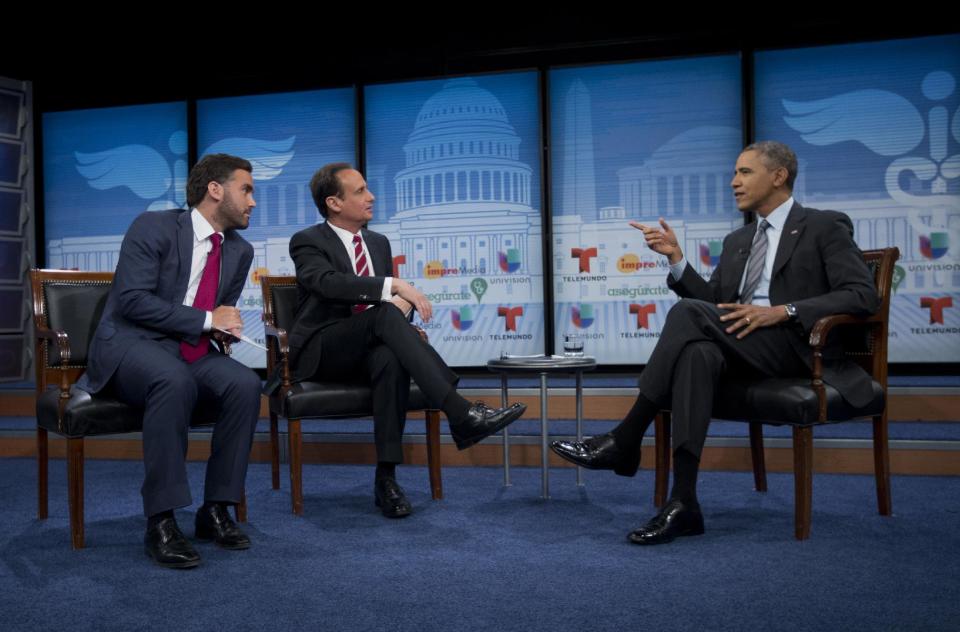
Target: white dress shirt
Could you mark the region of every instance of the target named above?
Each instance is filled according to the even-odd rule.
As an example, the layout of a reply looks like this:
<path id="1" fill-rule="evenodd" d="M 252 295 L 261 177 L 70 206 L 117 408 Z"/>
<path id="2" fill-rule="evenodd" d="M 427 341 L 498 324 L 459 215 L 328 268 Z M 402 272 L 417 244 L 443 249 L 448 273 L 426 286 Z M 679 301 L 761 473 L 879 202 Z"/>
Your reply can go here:
<path id="1" fill-rule="evenodd" d="M 355 249 L 353 241 L 354 234 L 327 221 L 328 226 L 332 229 L 342 242 L 355 271 L 356 271 L 356 264 Z M 381 294 L 381 301 L 387 301 L 391 300 L 392 294 L 392 277 L 387 276 L 385 279 Z M 359 232 L 356 234 L 361 236 L 361 244 L 366 257 L 369 276 L 376 276 L 376 272 L 373 265 L 373 261 L 366 244 Z"/>
<path id="2" fill-rule="evenodd" d="M 751 302 L 755 305 L 770 306 L 769 290 L 775 259 L 785 223 L 790 210 L 794 204 L 794 200 L 791 196 L 782 204 L 777 207 L 765 218 L 758 218 L 757 231 L 761 220 L 766 219 L 769 224 L 766 233 L 768 244 L 763 267 L 760 279 Z M 681 261 L 670 266 L 670 274 L 677 282 L 682 276 L 683 272 L 687 265 L 685 256 Z M 745 267 L 738 287 L 741 294 L 747 271 Z"/>
<path id="3" fill-rule="evenodd" d="M 183 304 L 187 306 L 192 306 L 196 296 L 206 263 L 207 257 L 213 247 L 210 237 L 216 232 L 206 219 L 195 207 L 191 212 L 191 218 L 194 234 L 193 248 L 190 275 L 187 290 Z M 207 311 L 203 328 L 203 332 L 209 332 L 212 327 L 212 312 Z M 222 260 L 223 233 L 218 233 L 221 237 L 221 266 Z"/>

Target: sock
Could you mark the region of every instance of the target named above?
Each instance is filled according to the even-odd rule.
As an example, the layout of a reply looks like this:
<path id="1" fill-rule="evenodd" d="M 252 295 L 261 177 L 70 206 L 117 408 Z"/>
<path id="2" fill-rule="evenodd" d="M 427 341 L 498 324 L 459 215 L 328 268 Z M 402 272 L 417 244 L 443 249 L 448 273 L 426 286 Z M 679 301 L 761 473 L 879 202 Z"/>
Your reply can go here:
<path id="1" fill-rule="evenodd" d="M 441 409 L 445 414 L 451 424 L 455 424 L 466 417 L 471 404 L 454 390 L 451 390 L 441 405 Z"/>
<path id="2" fill-rule="evenodd" d="M 396 463 L 394 463 L 379 461 L 376 467 L 375 480 L 379 480 L 387 478 L 395 478 Z"/>
<path id="3" fill-rule="evenodd" d="M 674 453 L 674 481 L 669 500 L 679 500 L 692 507 L 697 507 L 696 485 L 700 460 L 690 452 L 682 448 L 678 448 Z"/>
<path id="4" fill-rule="evenodd" d="M 174 514 L 173 510 L 166 510 L 168 511 L 163 511 L 148 517 L 147 527 L 148 529 L 153 527 L 161 521 L 168 518 L 174 518 Z"/>
<path id="5" fill-rule="evenodd" d="M 658 407 L 640 394 L 631 409 L 621 423 L 611 431 L 618 448 L 625 451 L 631 451 L 639 448 L 643 437 L 653 419 L 659 411 Z"/>

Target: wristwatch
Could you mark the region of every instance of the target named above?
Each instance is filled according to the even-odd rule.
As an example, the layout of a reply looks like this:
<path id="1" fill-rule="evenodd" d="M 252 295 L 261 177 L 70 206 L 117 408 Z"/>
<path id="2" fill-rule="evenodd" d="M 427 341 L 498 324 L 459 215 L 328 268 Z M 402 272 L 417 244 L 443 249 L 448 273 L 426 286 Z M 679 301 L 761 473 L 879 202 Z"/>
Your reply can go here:
<path id="1" fill-rule="evenodd" d="M 798 313 L 797 307 L 791 303 L 784 305 L 785 309 L 788 316 L 788 319 L 792 321 L 797 319 Z"/>

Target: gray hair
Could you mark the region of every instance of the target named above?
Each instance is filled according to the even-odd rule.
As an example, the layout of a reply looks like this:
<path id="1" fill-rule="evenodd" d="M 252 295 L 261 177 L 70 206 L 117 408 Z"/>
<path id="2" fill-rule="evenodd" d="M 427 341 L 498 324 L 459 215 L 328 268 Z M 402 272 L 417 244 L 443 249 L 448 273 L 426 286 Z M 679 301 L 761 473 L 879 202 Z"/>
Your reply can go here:
<path id="1" fill-rule="evenodd" d="M 798 165 L 796 155 L 787 145 L 776 141 L 758 141 L 747 146 L 743 151 L 756 151 L 759 155 L 761 160 L 768 169 L 774 170 L 783 167 L 787 172 L 787 178 L 785 184 L 791 192 L 798 172 Z"/>

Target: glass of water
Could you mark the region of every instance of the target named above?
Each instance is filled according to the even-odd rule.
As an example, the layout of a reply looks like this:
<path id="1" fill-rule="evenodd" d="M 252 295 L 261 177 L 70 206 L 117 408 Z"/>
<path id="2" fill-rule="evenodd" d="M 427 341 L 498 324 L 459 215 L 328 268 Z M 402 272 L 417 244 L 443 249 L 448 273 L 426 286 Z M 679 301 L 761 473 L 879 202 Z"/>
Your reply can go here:
<path id="1" fill-rule="evenodd" d="M 564 335 L 563 342 L 563 355 L 567 357 L 582 357 L 584 354 L 584 343 L 583 339 L 579 334 L 573 333 L 568 333 Z"/>

